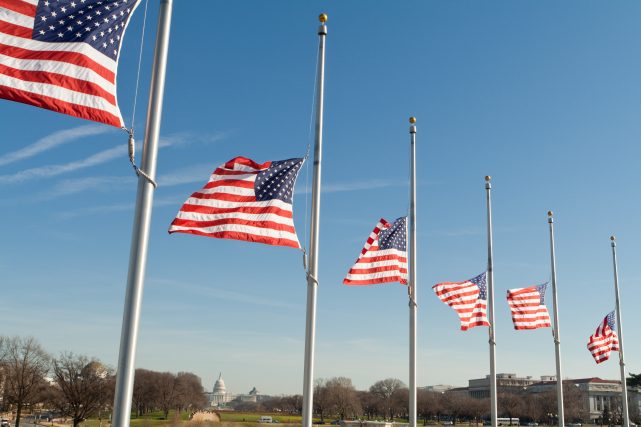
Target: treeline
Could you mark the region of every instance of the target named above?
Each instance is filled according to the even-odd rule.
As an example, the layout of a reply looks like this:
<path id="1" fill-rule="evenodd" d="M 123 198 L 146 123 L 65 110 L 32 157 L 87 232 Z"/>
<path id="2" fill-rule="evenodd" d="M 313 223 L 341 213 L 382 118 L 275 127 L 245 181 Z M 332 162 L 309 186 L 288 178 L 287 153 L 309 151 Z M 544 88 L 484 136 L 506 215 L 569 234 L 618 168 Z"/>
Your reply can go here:
<path id="1" fill-rule="evenodd" d="M 15 427 L 19 427 L 23 412 L 28 409 L 46 409 L 72 420 L 74 427 L 89 417 L 106 418 L 111 411 L 114 399 L 115 385 L 114 370 L 97 359 L 67 352 L 55 357 L 49 354 L 34 338 L 12 337 L 0 336 L 0 410 L 5 411 L 14 411 L 16 415 Z M 169 410 L 194 410 L 204 407 L 207 403 L 200 378 L 191 373 L 182 372 L 177 374 L 144 370 L 137 370 L 133 397 L 135 409 L 138 413 L 144 413 L 154 410 L 161 410 L 167 418 Z"/>

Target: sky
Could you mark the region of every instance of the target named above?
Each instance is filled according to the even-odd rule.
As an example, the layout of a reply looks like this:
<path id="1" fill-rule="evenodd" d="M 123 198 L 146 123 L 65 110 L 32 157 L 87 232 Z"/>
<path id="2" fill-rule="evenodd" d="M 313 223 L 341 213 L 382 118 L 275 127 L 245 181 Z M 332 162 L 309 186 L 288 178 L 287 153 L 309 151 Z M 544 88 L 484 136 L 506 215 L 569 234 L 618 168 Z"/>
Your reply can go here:
<path id="1" fill-rule="evenodd" d="M 408 213 L 409 115 L 417 116 L 418 385 L 449 384 L 459 386 L 489 373 L 488 328 L 460 332 L 457 314 L 437 299 L 431 288 L 436 282 L 468 280 L 485 270 L 487 257 L 484 175 L 492 175 L 497 371 L 536 377 L 555 373 L 554 346 L 550 330 L 514 331 L 505 298 L 506 291 L 550 280 L 547 210 L 555 211 L 557 264 L 563 377 L 619 379 L 617 355 L 597 366 L 586 348 L 588 338 L 615 304 L 609 235 L 617 235 L 626 363 L 630 372 L 641 373 L 641 311 L 634 308 L 641 297 L 641 171 L 639 167 L 641 128 L 641 2 L 624 1 L 385 1 L 227 2 L 192 0 L 174 4 L 158 167 L 136 366 L 161 371 L 197 373 L 208 390 L 221 372 L 230 392 L 247 393 L 254 386 L 264 394 L 302 394 L 306 285 L 300 250 L 166 232 L 185 198 L 204 184 L 216 166 L 240 154 L 260 162 L 302 156 L 313 139 L 312 113 L 318 38 L 318 13 L 328 14 L 315 378 L 348 376 L 359 390 L 392 376 L 408 382 L 409 311 L 406 288 L 398 284 L 350 288 L 340 284 L 379 217 L 391 220 Z M 0 335 L 34 336 L 54 356 L 67 350 L 97 358 L 115 368 L 117 364 L 137 180 L 127 159 L 127 135 L 119 129 L 0 99 L 0 207 L 4 224 L 0 248 Z M 131 125 L 144 11 L 144 3 L 132 18 L 123 44 L 118 75 L 118 100 L 127 125 Z M 142 142 L 159 1 L 149 0 L 135 121 L 137 140 Z M 294 200 L 294 217 L 300 241 L 307 242 L 312 169 L 302 168 Z"/>

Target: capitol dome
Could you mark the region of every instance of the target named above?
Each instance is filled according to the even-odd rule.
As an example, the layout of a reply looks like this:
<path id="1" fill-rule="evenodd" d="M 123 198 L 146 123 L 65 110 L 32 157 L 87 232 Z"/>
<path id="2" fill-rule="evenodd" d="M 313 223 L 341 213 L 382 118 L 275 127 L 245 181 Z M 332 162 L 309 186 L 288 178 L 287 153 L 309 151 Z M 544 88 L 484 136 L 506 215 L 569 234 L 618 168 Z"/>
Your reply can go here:
<path id="1" fill-rule="evenodd" d="M 226 394 L 226 387 L 223 379 L 222 378 L 222 373 L 220 373 L 219 376 L 214 385 L 213 392 L 215 394 Z"/>

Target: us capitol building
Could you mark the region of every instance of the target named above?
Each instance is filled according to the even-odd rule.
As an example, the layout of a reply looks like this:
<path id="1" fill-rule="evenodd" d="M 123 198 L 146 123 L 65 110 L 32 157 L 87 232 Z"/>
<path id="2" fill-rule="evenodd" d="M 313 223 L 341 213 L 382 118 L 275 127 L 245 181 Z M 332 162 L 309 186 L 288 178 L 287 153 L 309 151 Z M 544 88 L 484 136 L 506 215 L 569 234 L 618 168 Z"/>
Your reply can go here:
<path id="1" fill-rule="evenodd" d="M 209 398 L 210 405 L 211 407 L 220 408 L 226 407 L 230 402 L 257 402 L 269 398 L 270 396 L 263 395 L 254 387 L 246 394 L 233 395 L 230 391 L 227 390 L 225 383 L 222 377 L 222 373 L 220 373 L 218 378 L 214 384 L 212 393 L 207 393 Z"/>

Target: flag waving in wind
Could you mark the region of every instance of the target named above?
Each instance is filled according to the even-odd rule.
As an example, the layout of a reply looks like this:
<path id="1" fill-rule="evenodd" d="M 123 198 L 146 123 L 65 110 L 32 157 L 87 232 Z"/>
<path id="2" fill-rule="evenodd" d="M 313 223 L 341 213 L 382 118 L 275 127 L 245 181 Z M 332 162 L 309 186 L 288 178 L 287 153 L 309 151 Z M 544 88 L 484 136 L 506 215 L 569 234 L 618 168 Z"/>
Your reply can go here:
<path id="1" fill-rule="evenodd" d="M 461 282 L 445 282 L 434 285 L 433 288 L 437 296 L 440 300 L 454 309 L 459 316 L 461 324 L 461 330 L 465 331 L 473 327 L 480 326 L 489 326 L 490 324 L 487 318 L 487 295 L 486 272 L 485 272 L 471 279 Z"/>
<path id="2" fill-rule="evenodd" d="M 402 217 L 390 224 L 384 219 L 380 220 L 368 238 L 356 262 L 342 282 L 347 285 L 367 285 L 397 282 L 407 285 L 407 217 Z"/>
<path id="3" fill-rule="evenodd" d="M 593 335 L 589 339 L 587 347 L 597 364 L 609 359 L 611 351 L 619 351 L 619 344 L 618 337 L 615 331 L 616 327 L 615 316 L 614 310 L 607 315 L 599 325 Z"/>
<path id="4" fill-rule="evenodd" d="M 507 299 L 510 307 L 514 328 L 518 330 L 543 328 L 551 326 L 550 318 L 544 299 L 547 283 L 541 285 L 524 288 L 507 290 Z"/>
<path id="5" fill-rule="evenodd" d="M 119 53 L 127 24 L 140 0 L 0 0 L 0 98 L 7 99 L 114 126 L 123 127 L 123 122 L 116 98 L 116 76 Z"/>
<path id="6" fill-rule="evenodd" d="M 280 246 L 301 248 L 294 228 L 292 203 L 295 182 L 304 159 L 296 158 L 280 161 L 270 161 L 260 164 L 244 157 L 236 157 L 216 169 L 205 186 L 187 200 L 170 226 L 169 233 L 186 233 L 218 238 L 241 240 Z"/>

